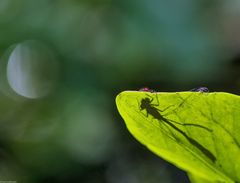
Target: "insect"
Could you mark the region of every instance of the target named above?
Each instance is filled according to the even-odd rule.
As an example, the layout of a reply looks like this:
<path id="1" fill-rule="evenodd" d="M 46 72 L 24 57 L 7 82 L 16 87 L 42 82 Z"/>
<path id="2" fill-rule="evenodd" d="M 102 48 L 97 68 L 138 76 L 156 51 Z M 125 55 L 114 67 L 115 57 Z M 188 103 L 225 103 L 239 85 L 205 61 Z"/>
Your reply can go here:
<path id="1" fill-rule="evenodd" d="M 175 123 L 177 124 L 186 126 L 187 125 L 191 125 L 193 126 L 202 128 L 206 130 L 211 131 L 211 130 L 207 128 L 200 125 L 194 124 L 183 124 L 175 121 L 169 120 L 162 115 L 161 114 L 160 112 L 162 112 L 171 107 L 172 106 L 170 106 L 163 110 L 161 110 L 155 107 L 155 106 L 159 106 L 159 102 L 157 97 L 157 100 L 158 104 L 154 104 L 152 103 L 154 99 L 151 96 L 147 95 L 148 97 L 142 99 L 141 102 L 140 107 L 140 111 L 145 110 L 146 110 L 146 116 L 150 115 L 154 118 L 164 123 L 170 127 L 184 136 L 187 140 L 190 143 L 195 147 L 198 149 L 207 157 L 212 161 L 214 162 L 216 161 L 216 157 L 207 149 L 204 147 L 198 142 L 192 138 L 190 137 L 183 131 L 174 124 Z M 149 97 L 151 98 L 148 98 Z"/>
<path id="2" fill-rule="evenodd" d="M 196 87 L 198 88 L 194 88 L 189 91 L 198 92 L 209 92 L 209 89 L 206 87 Z"/>
<path id="3" fill-rule="evenodd" d="M 142 87 L 144 88 L 139 89 L 139 91 L 149 92 L 154 93 L 155 91 L 154 90 L 147 87 Z"/>

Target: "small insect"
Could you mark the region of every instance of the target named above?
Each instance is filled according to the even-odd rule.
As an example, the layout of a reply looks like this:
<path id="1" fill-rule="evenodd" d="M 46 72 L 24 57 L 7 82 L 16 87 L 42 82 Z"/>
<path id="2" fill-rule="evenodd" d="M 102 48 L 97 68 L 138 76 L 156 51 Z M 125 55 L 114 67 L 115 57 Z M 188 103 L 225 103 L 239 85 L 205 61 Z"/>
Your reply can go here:
<path id="1" fill-rule="evenodd" d="M 198 92 L 209 92 L 209 89 L 206 87 L 196 87 L 198 88 L 194 88 L 189 91 Z"/>
<path id="2" fill-rule="evenodd" d="M 171 107 L 172 106 L 170 106 L 163 110 L 161 110 L 155 107 L 155 106 L 159 106 L 159 102 L 157 97 L 158 104 L 153 104 L 153 98 L 150 96 L 149 95 L 150 98 L 147 97 L 142 99 L 141 102 L 140 107 L 140 111 L 145 110 L 147 111 L 146 116 L 150 115 L 154 118 L 158 120 L 163 122 L 176 131 L 183 135 L 188 141 L 190 143 L 202 152 L 206 156 L 212 161 L 214 162 L 216 161 L 216 157 L 207 149 L 204 147 L 198 142 L 192 138 L 188 136 L 185 132 L 180 129 L 175 125 L 172 123 L 177 123 L 177 124 L 186 126 L 189 125 L 202 128 L 206 130 L 211 131 L 211 130 L 203 126 L 195 124 L 186 124 L 179 123 L 175 121 L 169 120 L 164 117 L 160 112 L 162 112 Z"/>
<path id="3" fill-rule="evenodd" d="M 147 87 L 142 87 L 144 88 L 139 89 L 139 91 L 149 92 L 154 93 L 155 91 L 154 90 Z"/>

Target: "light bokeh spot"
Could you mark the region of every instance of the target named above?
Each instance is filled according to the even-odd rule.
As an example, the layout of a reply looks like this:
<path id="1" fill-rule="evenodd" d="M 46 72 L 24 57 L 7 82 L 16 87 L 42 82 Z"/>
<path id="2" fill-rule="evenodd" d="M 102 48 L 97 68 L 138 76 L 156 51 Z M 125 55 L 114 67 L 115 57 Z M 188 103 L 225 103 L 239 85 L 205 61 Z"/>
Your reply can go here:
<path id="1" fill-rule="evenodd" d="M 31 99 L 42 97 L 47 95 L 52 90 L 56 83 L 58 67 L 58 65 L 52 52 L 48 49 L 43 44 L 36 41 L 27 41 L 17 45 L 12 52 L 9 58 L 7 66 L 7 79 L 10 86 L 16 93 L 27 98 L 33 98 Z"/>

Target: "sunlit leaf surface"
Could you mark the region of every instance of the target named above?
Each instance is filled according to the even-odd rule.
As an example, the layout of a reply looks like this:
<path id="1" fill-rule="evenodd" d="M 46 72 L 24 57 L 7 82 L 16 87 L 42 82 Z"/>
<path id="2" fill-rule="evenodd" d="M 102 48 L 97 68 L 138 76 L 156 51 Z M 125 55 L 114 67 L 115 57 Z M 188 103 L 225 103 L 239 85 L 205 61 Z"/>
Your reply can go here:
<path id="1" fill-rule="evenodd" d="M 191 182 L 192 183 L 211 183 L 214 181 L 204 179 L 204 178 L 199 177 L 194 175 L 190 173 L 188 173 L 188 176 Z"/>
<path id="2" fill-rule="evenodd" d="M 116 99 L 117 106 L 120 113 L 126 123 L 127 127 L 134 137 L 156 154 L 180 168 L 188 172 L 192 181 L 197 183 L 206 182 L 219 182 L 232 183 L 240 181 L 240 97 L 232 94 L 219 92 L 210 93 L 194 92 L 185 92 L 167 93 L 163 92 L 155 93 L 135 91 L 126 91 L 119 94 Z"/>

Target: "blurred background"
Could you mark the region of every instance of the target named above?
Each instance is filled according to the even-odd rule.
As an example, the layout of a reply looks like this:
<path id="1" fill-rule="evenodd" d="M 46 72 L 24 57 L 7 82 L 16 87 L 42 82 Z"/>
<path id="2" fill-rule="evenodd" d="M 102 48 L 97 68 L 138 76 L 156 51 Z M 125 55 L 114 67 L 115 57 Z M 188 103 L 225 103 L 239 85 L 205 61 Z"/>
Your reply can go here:
<path id="1" fill-rule="evenodd" d="M 158 91 L 185 91 L 200 86 L 206 86 L 212 91 L 222 91 L 240 94 L 240 1 L 236 0 L 225 1 L 157 0 L 51 0 L 0 0 L 0 181 L 16 181 L 20 183 L 63 183 L 67 182 L 100 183 L 189 183 L 186 173 L 166 162 L 149 151 L 134 139 L 127 130 L 116 108 L 115 98 L 118 93 L 125 90 L 135 90 L 147 86 Z"/>

